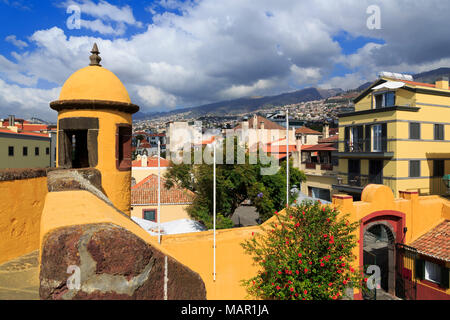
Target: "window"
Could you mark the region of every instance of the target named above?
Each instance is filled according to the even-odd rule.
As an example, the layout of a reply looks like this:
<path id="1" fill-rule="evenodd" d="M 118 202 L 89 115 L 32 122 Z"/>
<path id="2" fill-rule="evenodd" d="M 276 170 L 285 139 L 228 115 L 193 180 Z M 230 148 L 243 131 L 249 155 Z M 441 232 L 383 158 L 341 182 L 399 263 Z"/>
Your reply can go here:
<path id="1" fill-rule="evenodd" d="M 156 222 L 156 209 L 143 209 L 143 219 L 150 221 Z"/>
<path id="2" fill-rule="evenodd" d="M 372 147 L 373 145 L 372 150 L 374 152 L 381 152 L 382 150 L 382 146 L 381 142 L 382 138 L 382 126 L 380 125 L 373 125 L 372 128 L 373 131 L 372 136 L 373 138 Z"/>
<path id="3" fill-rule="evenodd" d="M 50 148 L 48 147 L 46 147 L 46 155 L 49 155 L 50 151 Z"/>
<path id="4" fill-rule="evenodd" d="M 69 142 L 68 148 L 71 159 L 71 168 L 85 168 L 89 167 L 89 153 L 87 139 L 88 130 L 67 130 L 66 132 L 68 139 L 68 144 Z"/>
<path id="5" fill-rule="evenodd" d="M 386 93 L 376 94 L 375 97 L 375 108 L 381 108 L 395 106 L 395 92 L 384 92 Z"/>
<path id="6" fill-rule="evenodd" d="M 39 156 L 39 147 L 35 147 L 35 156 Z"/>
<path id="7" fill-rule="evenodd" d="M 433 177 L 441 177 L 441 179 L 444 175 L 445 160 L 434 160 L 433 163 Z"/>
<path id="8" fill-rule="evenodd" d="M 409 164 L 409 176 L 412 177 L 420 177 L 420 160 L 411 160 Z"/>
<path id="9" fill-rule="evenodd" d="M 434 263 L 427 261 L 425 261 L 425 268 L 424 279 L 427 280 L 438 283 L 442 282 L 441 281 L 441 267 L 438 265 Z"/>
<path id="10" fill-rule="evenodd" d="M 409 139 L 420 139 L 420 123 L 410 123 L 409 126 Z"/>
<path id="11" fill-rule="evenodd" d="M 8 149 L 8 156 L 14 156 L 14 146 L 9 146 Z"/>
<path id="12" fill-rule="evenodd" d="M 60 119 L 58 123 L 59 127 L 58 136 L 58 166 L 64 168 L 80 168 L 95 167 L 98 162 L 98 144 L 97 140 L 99 124 L 98 118 L 82 117 L 75 118 L 68 118 Z"/>
<path id="13" fill-rule="evenodd" d="M 119 170 L 131 170 L 131 143 L 132 129 L 130 125 L 124 124 L 117 127 L 116 154 L 116 161 L 117 161 L 116 165 Z M 143 151 L 146 153 L 146 150 Z"/>
<path id="14" fill-rule="evenodd" d="M 27 156 L 28 154 L 28 147 L 23 147 L 23 156 Z"/>
<path id="15" fill-rule="evenodd" d="M 444 140 L 444 125 L 440 124 L 435 124 L 434 127 L 434 140 Z"/>

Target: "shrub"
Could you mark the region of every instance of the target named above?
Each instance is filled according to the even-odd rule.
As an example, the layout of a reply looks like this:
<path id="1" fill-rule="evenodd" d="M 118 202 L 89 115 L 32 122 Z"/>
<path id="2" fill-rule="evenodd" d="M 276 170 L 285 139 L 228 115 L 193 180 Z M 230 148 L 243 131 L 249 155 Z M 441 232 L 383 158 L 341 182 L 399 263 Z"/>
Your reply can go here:
<path id="1" fill-rule="evenodd" d="M 340 215 L 338 210 L 328 207 L 322 207 L 319 202 L 302 202 L 301 204 L 286 208 L 285 214 L 275 214 L 276 218 L 266 226 L 262 228 L 262 232 L 254 233 L 250 239 L 242 243 L 246 253 L 252 255 L 254 261 L 259 267 L 259 273 L 254 277 L 242 282 L 251 296 L 264 299 L 277 299 L 334 300 L 342 298 L 347 287 L 362 288 L 364 283 L 361 270 L 352 268 L 351 264 L 357 258 L 351 253 L 357 244 L 354 232 L 358 227 L 358 223 L 349 223 L 346 215 Z"/>

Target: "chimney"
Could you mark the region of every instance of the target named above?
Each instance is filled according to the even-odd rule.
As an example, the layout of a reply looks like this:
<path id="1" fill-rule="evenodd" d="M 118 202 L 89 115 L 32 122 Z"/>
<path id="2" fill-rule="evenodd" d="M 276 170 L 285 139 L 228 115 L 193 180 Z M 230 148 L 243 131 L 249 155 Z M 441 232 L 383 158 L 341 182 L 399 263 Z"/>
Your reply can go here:
<path id="1" fill-rule="evenodd" d="M 436 82 L 436 88 L 438 89 L 442 89 L 449 90 L 449 78 L 444 76 L 442 77 L 440 77 Z"/>
<path id="2" fill-rule="evenodd" d="M 246 131 L 249 129 L 249 122 L 247 117 L 244 117 L 244 118 L 242 122 L 242 128 L 245 132 Z"/>
<path id="3" fill-rule="evenodd" d="M 260 124 L 260 129 L 264 129 L 264 121 L 261 121 Z"/>
<path id="4" fill-rule="evenodd" d="M 257 120 L 258 120 L 256 113 L 253 118 L 253 129 L 257 129 L 258 128 L 258 124 Z"/>
<path id="5" fill-rule="evenodd" d="M 325 139 L 329 137 L 329 124 L 327 123 L 325 123 L 323 127 L 323 139 Z"/>
<path id="6" fill-rule="evenodd" d="M 11 126 L 9 127 L 15 126 L 15 116 L 13 115 L 9 115 L 8 126 Z"/>
<path id="7" fill-rule="evenodd" d="M 147 156 L 144 154 L 141 158 L 141 167 L 147 167 Z"/>

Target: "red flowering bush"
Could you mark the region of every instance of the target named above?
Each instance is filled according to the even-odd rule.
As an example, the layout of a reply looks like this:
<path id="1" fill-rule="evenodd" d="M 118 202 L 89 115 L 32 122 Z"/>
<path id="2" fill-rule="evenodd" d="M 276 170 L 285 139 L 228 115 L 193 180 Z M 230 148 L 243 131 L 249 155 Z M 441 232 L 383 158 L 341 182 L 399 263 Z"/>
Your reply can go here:
<path id="1" fill-rule="evenodd" d="M 287 208 L 285 214 L 275 213 L 276 219 L 263 228 L 262 232 L 253 234 L 250 240 L 245 241 L 242 245 L 247 253 L 252 255 L 260 270 L 256 276 L 242 282 L 249 294 L 254 297 L 264 299 L 279 299 L 334 300 L 342 298 L 347 287 L 362 288 L 364 283 L 360 270 L 355 270 L 350 264 L 356 260 L 351 250 L 358 244 L 353 232 L 358 228 L 358 223 L 349 223 L 346 215 L 341 215 L 338 210 L 327 207 L 322 207 L 319 202 L 304 202 Z"/>

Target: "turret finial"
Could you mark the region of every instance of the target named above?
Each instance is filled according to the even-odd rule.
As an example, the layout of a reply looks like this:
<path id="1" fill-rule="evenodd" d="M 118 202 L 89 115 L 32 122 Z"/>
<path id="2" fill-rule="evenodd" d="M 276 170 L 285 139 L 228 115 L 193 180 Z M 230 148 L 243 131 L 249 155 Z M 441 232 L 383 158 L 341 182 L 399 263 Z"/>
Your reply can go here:
<path id="1" fill-rule="evenodd" d="M 90 62 L 91 60 L 90 66 L 99 66 L 101 67 L 100 63 L 101 59 L 100 55 L 99 57 L 100 52 L 99 51 L 96 43 L 95 42 L 91 51 L 92 55 L 90 57 Z"/>

